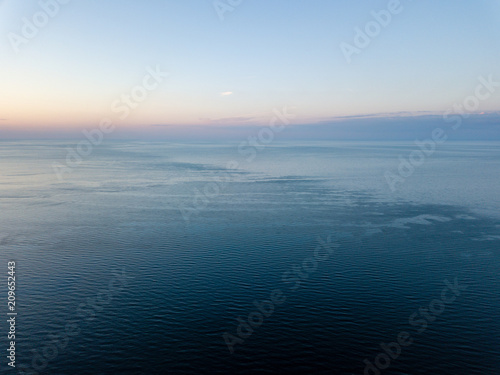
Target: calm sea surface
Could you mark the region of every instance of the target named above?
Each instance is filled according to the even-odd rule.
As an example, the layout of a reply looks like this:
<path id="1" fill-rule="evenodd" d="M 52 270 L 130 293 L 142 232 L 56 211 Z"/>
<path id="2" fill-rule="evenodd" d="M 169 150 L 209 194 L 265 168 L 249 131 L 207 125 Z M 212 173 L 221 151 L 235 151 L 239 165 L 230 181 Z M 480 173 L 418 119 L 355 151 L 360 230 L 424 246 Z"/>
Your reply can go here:
<path id="1" fill-rule="evenodd" d="M 17 373 L 78 375 L 115 374 L 439 374 L 494 375 L 500 373 L 500 143 L 446 143 L 390 189 L 384 174 L 388 171 L 398 176 L 399 157 L 406 159 L 417 147 L 409 143 L 274 143 L 251 154 L 247 149 L 238 151 L 238 144 L 189 144 L 129 142 L 110 142 L 100 145 L 58 179 L 53 166 L 64 167 L 68 148 L 74 148 L 77 142 L 0 142 L 0 269 L 7 275 L 7 261 L 16 260 L 16 371 L 7 365 L 7 294 L 2 292 L 1 370 L 7 374 Z"/>

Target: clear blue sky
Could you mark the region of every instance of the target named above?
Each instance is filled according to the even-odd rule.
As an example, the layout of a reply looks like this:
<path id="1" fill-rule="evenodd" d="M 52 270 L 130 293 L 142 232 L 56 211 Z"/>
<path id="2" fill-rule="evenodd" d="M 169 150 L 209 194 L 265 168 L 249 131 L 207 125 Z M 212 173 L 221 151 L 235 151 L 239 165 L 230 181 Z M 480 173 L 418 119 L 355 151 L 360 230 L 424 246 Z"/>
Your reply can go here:
<path id="1" fill-rule="evenodd" d="M 387 9 L 388 1 L 323 0 L 244 0 L 220 20 L 212 0 L 73 0 L 63 6 L 32 39 L 13 48 L 12 33 L 22 36 L 23 16 L 30 20 L 42 8 L 37 0 L 5 0 L 0 2 L 0 118 L 0 128 L 8 130 L 29 128 L 65 130 L 96 126 L 104 116 L 112 117 L 124 127 L 148 130 L 153 125 L 214 125 L 235 126 L 265 124 L 274 108 L 291 107 L 299 124 L 324 123 L 342 116 L 407 112 L 417 114 L 422 112 L 441 113 L 473 93 L 479 77 L 492 75 L 500 82 L 500 1 L 496 0 L 401 0 L 401 12 L 392 16 L 391 22 L 348 64 L 340 47 L 341 42 L 353 44 L 356 26 L 362 28 L 373 19 L 371 12 Z M 142 82 L 149 65 L 170 73 L 124 120 L 110 110 L 113 102 Z M 488 100 L 482 101 L 476 113 L 500 110 L 500 88 Z"/>

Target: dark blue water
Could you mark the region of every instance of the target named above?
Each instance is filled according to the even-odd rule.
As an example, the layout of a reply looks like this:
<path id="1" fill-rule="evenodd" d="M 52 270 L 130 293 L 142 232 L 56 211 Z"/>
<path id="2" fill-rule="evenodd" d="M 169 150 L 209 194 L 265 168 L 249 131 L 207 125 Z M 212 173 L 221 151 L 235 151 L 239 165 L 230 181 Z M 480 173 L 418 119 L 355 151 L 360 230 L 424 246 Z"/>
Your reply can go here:
<path id="1" fill-rule="evenodd" d="M 500 367 L 500 269 L 498 199 L 500 148 L 497 144 L 448 145 L 422 165 L 395 193 L 387 188 L 383 172 L 398 165 L 398 155 L 412 151 L 411 145 L 379 144 L 280 144 L 261 150 L 254 161 L 248 163 L 233 145 L 190 145 L 131 143 L 112 143 L 99 147 L 60 181 L 53 172 L 52 163 L 64 161 L 69 143 L 1 143 L 2 166 L 0 255 L 6 275 L 8 259 L 17 261 L 16 369 L 31 374 L 362 374 L 370 362 L 369 374 L 497 374 Z M 0 344 L 7 350 L 7 326 L 4 322 Z M 412 344 L 391 346 L 402 334 Z M 3 358 L 0 368 L 6 373 L 15 373 Z M 237 160 L 238 168 L 228 170 L 225 163 Z M 387 352 L 381 348 L 382 342 L 393 348 Z M 247 325 L 250 313 L 254 327 Z"/>

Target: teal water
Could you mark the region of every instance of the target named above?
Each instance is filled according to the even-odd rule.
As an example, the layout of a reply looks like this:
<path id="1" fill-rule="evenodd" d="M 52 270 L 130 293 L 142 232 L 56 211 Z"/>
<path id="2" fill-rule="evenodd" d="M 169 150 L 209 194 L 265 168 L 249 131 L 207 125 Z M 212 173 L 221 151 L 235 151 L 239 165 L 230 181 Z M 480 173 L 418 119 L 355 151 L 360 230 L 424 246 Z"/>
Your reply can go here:
<path id="1" fill-rule="evenodd" d="M 448 143 L 443 145 L 391 191 L 383 174 L 397 171 L 400 156 L 407 157 L 416 147 L 410 143 L 274 143 L 256 151 L 253 161 L 238 151 L 238 144 L 187 144 L 131 142 L 110 142 L 97 147 L 60 180 L 54 172 L 53 164 L 64 165 L 68 147 L 75 147 L 76 142 L 0 142 L 1 203 L 0 255 L 6 271 L 8 259 L 17 261 L 17 361 L 19 373 L 70 374 L 252 374 L 256 373 L 351 374 L 375 373 L 392 374 L 496 374 L 500 368 L 499 221 L 500 143 Z M 400 332 L 407 332 L 413 342 L 391 357 L 380 345 L 397 341 Z M 454 301 L 440 305 L 442 291 L 450 283 L 466 288 L 457 295 L 448 289 L 448 298 Z M 238 326 L 254 312 L 257 323 L 249 330 Z M 262 307 L 276 289 L 280 292 L 272 307 Z M 367 363 L 383 365 L 383 353 L 388 355 L 389 365 L 367 370 Z M 331 247 L 320 255 L 315 249 L 329 238 Z M 0 344 L 8 349 L 6 335 L 1 335 Z M 0 369 L 12 372 L 3 359 Z M 77 331 L 67 332 L 68 323 Z"/>

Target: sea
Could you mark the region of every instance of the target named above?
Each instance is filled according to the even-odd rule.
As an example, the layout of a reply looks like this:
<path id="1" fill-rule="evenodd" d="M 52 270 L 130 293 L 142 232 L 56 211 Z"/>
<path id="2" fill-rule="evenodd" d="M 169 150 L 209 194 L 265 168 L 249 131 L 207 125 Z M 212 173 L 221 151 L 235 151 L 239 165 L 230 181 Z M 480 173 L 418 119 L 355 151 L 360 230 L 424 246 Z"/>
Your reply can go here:
<path id="1" fill-rule="evenodd" d="M 243 146 L 237 142 L 199 142 L 107 141 L 90 149 L 73 140 L 0 141 L 0 269 L 3 276 L 0 374 L 106 375 L 111 374 L 242 374 L 497 375 L 500 371 L 500 142 L 450 142 L 425 148 L 412 142 L 280 142 Z M 8 296 L 8 271 L 15 271 L 15 295 Z"/>

